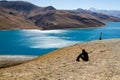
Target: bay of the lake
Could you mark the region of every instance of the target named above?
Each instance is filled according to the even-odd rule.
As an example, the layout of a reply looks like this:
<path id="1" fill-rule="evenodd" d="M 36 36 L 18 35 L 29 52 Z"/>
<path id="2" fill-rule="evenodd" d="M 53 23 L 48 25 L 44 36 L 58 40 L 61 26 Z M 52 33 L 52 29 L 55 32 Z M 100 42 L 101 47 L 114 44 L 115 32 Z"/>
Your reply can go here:
<path id="1" fill-rule="evenodd" d="M 60 48 L 72 45 L 77 43 L 89 41 L 94 40 L 98 40 L 100 35 L 100 32 L 102 32 L 102 37 L 103 39 L 120 38 L 120 22 L 107 22 L 105 26 L 96 28 L 80 29 L 74 29 L 56 30 L 43 30 L 45 31 L 39 30 L 1 30 L 0 33 L 0 55 L 24 55 L 29 56 L 27 55 L 34 56 L 39 56 L 47 53 L 57 49 Z"/>

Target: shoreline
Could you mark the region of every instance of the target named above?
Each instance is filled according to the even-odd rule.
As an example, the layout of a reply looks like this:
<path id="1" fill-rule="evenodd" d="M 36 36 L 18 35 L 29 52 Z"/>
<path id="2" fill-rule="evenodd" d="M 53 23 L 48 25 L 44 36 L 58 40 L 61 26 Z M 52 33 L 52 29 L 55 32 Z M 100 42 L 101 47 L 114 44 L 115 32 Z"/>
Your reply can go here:
<path id="1" fill-rule="evenodd" d="M 105 27 L 107 23 L 111 23 L 109 22 L 105 22 L 105 25 L 103 25 L 95 27 L 87 27 L 83 28 L 85 27 L 77 28 L 67 28 L 55 29 L 40 29 L 38 28 L 39 29 L 35 28 L 31 29 L 33 28 L 29 29 L 0 29 L 0 31 L 5 31 L 12 30 L 10 31 L 15 30 L 37 30 L 44 31 L 57 30 L 65 30 L 78 29 L 91 29 L 98 28 Z M 116 21 L 112 21 L 110 22 L 114 22 Z M 117 21 L 116 23 L 118 23 Z"/>
<path id="2" fill-rule="evenodd" d="M 38 28 L 34 28 L 32 29 L 33 28 L 29 29 L 0 29 L 0 31 L 15 30 L 38 30 L 43 31 L 56 30 L 64 30 L 77 29 L 87 29 L 98 28 L 106 26 L 106 22 L 104 25 L 92 27 L 82 27 L 78 28 L 80 27 L 76 28 L 67 28 L 55 29 L 38 29 L 40 28 L 36 29 Z"/>
<path id="3" fill-rule="evenodd" d="M 23 63 L 27 61 L 29 61 L 38 57 L 39 56 L 32 56 L 18 55 L 0 55 L 0 69 L 3 68 L 5 68 L 15 66 Z"/>
<path id="4" fill-rule="evenodd" d="M 65 46 L 67 47 L 60 48 L 51 52 L 48 52 L 48 53 L 41 56 L 37 56 L 27 55 L 0 55 L 0 70 L 2 68 L 6 68 L 18 65 L 19 64 L 21 64 L 28 61 L 31 61 L 40 57 L 42 57 L 46 55 L 50 55 L 48 54 L 51 53 L 55 51 L 57 51 L 61 49 L 65 49 L 63 48 L 74 46 L 80 44 L 88 43 L 92 43 L 98 41 L 109 41 L 118 39 L 120 38 L 116 38 L 112 39 L 107 39 L 99 40 L 95 40 L 84 42 L 74 44 L 70 46 Z"/>
<path id="5" fill-rule="evenodd" d="M 79 29 L 91 29 L 104 27 L 106 24 L 98 27 L 88 27 L 82 28 L 84 27 L 78 28 L 67 28 L 55 29 L 45 29 L 47 30 L 43 29 L 0 29 L 0 31 L 5 31 L 12 30 L 10 31 L 15 30 L 35 30 L 44 31 L 57 30 L 66 30 Z"/>
<path id="6" fill-rule="evenodd" d="M 0 64 L 2 60 L 3 61 L 24 61 L 31 60 L 38 57 L 39 56 L 33 56 L 21 55 L 0 55 Z"/>

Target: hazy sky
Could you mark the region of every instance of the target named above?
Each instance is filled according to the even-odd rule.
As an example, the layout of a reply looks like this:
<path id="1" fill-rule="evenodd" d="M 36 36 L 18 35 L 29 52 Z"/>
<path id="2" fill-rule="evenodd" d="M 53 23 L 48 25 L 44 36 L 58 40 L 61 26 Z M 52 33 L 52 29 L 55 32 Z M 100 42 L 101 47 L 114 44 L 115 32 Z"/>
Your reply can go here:
<path id="1" fill-rule="evenodd" d="M 85 9 L 94 8 L 101 9 L 116 10 L 120 10 L 120 0 L 24 0 L 22 1 L 27 1 L 37 5 L 41 6 L 45 7 L 43 6 L 47 6 L 51 5 L 58 9 L 74 9 L 81 8 Z M 17 1 L 19 0 L 15 0 L 13 1 Z"/>

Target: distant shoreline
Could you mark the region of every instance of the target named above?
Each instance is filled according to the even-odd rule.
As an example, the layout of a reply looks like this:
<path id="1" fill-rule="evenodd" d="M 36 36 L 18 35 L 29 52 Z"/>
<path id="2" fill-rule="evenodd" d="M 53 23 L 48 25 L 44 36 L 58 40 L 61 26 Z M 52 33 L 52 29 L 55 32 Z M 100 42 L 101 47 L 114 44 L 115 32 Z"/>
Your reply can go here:
<path id="1" fill-rule="evenodd" d="M 67 28 L 55 29 L 36 29 L 38 28 L 34 29 L 35 28 L 31 29 L 0 29 L 0 31 L 4 31 L 13 30 L 38 30 L 43 31 L 56 30 L 64 30 L 77 29 L 91 29 L 103 27 L 107 24 L 101 26 L 95 27 L 88 27 L 82 28 L 84 27 L 78 28 Z"/>

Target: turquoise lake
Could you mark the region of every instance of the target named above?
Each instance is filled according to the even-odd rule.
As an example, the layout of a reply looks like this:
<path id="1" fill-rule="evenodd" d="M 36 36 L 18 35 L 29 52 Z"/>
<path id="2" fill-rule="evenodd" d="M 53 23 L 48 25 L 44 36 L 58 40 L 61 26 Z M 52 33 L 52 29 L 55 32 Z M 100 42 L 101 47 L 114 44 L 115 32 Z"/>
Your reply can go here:
<path id="1" fill-rule="evenodd" d="M 97 28 L 85 29 L 75 29 L 57 30 L 48 30 L 44 31 L 38 30 L 1 30 L 0 33 L 0 55 L 24 55 L 39 56 L 49 52 L 57 49 L 60 48 L 71 45 L 78 43 L 83 42 L 94 40 L 98 40 L 99 38 L 100 32 L 102 32 L 103 36 L 102 34 L 103 39 L 118 38 L 120 38 L 120 22 L 110 22 L 106 23 L 106 26 L 101 27 Z"/>

